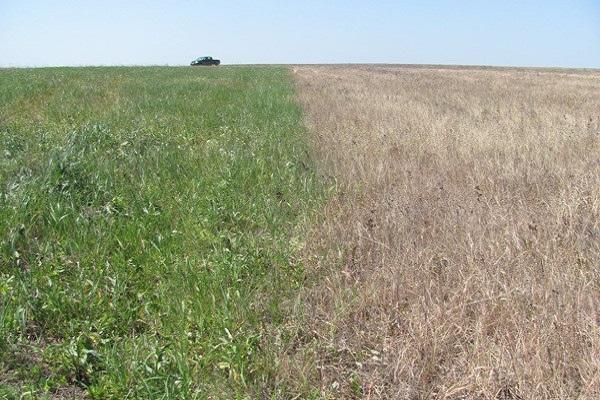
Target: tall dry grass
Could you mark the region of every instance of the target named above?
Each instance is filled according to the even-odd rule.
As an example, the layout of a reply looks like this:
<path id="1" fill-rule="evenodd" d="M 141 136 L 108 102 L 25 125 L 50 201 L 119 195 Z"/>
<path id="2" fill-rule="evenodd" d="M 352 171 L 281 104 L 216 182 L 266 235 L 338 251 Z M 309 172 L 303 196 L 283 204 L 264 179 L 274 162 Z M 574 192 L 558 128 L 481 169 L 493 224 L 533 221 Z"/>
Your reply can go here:
<path id="1" fill-rule="evenodd" d="M 305 253 L 329 252 L 309 262 L 323 278 L 296 304 L 297 337 L 283 364 L 290 374 L 321 386 L 321 396 L 338 398 L 475 399 L 600 399 L 600 72 L 369 67 L 300 67 L 293 69 L 322 173 L 336 177 L 339 187 Z"/>

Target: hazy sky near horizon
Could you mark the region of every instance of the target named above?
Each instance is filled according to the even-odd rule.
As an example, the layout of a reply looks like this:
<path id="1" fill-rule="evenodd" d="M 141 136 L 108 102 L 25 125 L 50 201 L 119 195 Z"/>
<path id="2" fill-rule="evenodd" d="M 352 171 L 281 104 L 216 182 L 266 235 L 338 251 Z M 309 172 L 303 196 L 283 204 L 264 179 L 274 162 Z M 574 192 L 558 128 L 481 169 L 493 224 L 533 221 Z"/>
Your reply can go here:
<path id="1" fill-rule="evenodd" d="M 117 65 L 185 65 L 198 56 L 211 55 L 227 63 L 402 63 L 583 67 L 600 67 L 600 0 L 505 0 L 501 1 L 443 0 L 436 1 L 420 0 L 393 1 L 325 0 L 292 1 L 262 0 L 217 1 L 87 0 L 0 0 L 0 66 Z"/>

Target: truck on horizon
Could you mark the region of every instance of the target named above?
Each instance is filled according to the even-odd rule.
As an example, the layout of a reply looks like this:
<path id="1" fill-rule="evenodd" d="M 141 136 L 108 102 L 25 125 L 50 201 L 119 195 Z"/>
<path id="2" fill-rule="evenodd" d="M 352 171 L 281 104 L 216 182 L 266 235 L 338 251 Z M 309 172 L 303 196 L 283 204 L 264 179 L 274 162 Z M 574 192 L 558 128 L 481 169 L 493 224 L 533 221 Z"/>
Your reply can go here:
<path id="1" fill-rule="evenodd" d="M 193 66 L 216 66 L 220 65 L 220 60 L 216 59 L 211 58 L 213 57 L 207 56 L 203 56 L 205 57 L 200 57 L 192 61 L 190 65 Z"/>

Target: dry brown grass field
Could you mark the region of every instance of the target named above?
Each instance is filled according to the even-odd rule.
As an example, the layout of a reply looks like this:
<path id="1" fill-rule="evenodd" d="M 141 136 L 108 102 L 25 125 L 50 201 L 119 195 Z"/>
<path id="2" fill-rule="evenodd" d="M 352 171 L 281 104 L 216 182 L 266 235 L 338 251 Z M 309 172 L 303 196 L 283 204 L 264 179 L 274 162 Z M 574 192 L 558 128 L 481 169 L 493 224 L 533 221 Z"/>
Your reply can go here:
<path id="1" fill-rule="evenodd" d="M 600 399 L 600 71 L 552 71 L 538 70 L 304 66 L 293 69 L 321 173 L 336 180 L 337 188 L 306 248 L 307 262 L 321 279 L 301 295 L 294 307 L 296 339 L 284 357 L 284 369 L 294 380 L 302 379 L 321 388 L 320 396 L 335 398 L 464 399 Z"/>

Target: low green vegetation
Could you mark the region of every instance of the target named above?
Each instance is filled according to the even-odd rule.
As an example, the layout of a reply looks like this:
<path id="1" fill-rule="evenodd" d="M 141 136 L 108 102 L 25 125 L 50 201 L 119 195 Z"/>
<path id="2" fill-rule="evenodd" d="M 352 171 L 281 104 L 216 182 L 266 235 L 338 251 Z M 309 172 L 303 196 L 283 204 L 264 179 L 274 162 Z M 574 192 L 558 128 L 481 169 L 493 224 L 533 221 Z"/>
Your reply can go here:
<path id="1" fill-rule="evenodd" d="M 0 397 L 52 398 L 56 397 L 129 398 L 251 398 L 272 394 L 275 362 L 270 350 L 274 339 L 265 334 L 285 318 L 280 304 L 303 279 L 303 270 L 293 255 L 301 243 L 303 222 L 320 200 L 321 189 L 307 165 L 300 108 L 293 101 L 293 87 L 287 70 L 274 68 L 232 68 L 204 69 L 166 68 L 73 68 L 0 70 Z"/>

